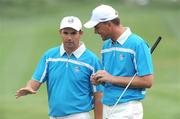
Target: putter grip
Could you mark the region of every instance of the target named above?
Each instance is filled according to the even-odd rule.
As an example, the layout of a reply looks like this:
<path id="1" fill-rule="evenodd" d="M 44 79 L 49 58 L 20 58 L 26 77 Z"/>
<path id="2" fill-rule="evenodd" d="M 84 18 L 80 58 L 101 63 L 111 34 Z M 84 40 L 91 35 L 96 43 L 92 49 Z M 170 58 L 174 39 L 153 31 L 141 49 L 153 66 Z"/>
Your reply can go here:
<path id="1" fill-rule="evenodd" d="M 156 41 L 151 48 L 150 53 L 151 51 L 151 55 L 161 40 L 162 38 L 163 37 L 159 36 Z"/>

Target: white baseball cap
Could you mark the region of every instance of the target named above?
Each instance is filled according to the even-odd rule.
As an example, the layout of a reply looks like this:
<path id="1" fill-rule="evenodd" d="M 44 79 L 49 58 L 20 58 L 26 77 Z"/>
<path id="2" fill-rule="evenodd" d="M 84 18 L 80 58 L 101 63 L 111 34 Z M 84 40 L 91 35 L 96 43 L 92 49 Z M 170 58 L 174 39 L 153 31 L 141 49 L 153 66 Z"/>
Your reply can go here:
<path id="1" fill-rule="evenodd" d="M 98 23 L 103 22 L 109 21 L 114 19 L 118 17 L 118 14 L 115 9 L 110 6 L 106 5 L 101 5 L 97 7 L 92 11 L 92 15 L 90 20 L 84 24 L 84 27 L 87 28 L 91 28 L 95 27 Z"/>
<path id="2" fill-rule="evenodd" d="M 76 31 L 80 31 L 82 27 L 82 24 L 79 18 L 74 16 L 67 16 L 63 18 L 60 24 L 60 29 L 67 28 L 72 28 L 76 30 Z"/>

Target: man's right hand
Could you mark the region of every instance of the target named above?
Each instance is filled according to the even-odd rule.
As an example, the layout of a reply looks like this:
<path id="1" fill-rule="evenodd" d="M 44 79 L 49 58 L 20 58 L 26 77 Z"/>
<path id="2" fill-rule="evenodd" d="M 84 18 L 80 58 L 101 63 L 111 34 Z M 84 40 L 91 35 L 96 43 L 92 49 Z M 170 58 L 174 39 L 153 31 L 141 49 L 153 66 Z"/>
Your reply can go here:
<path id="1" fill-rule="evenodd" d="M 91 75 L 91 78 L 90 79 L 92 84 L 95 85 L 99 85 L 100 83 L 99 81 L 98 83 L 97 77 L 94 76 L 96 75 Z"/>
<path id="2" fill-rule="evenodd" d="M 30 87 L 26 87 L 22 88 L 17 91 L 15 97 L 16 95 L 16 99 L 17 99 L 22 96 L 24 96 L 28 94 L 36 94 L 37 91 L 35 91 Z"/>

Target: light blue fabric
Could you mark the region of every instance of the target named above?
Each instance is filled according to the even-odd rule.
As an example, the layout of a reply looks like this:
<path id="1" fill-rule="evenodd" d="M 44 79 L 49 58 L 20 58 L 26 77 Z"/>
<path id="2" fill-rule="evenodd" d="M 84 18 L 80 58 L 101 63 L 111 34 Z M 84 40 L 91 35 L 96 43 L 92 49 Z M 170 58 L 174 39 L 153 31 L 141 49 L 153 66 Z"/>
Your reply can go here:
<path id="1" fill-rule="evenodd" d="M 132 77 L 137 71 L 137 75 L 140 76 L 148 75 L 153 73 L 153 67 L 151 57 L 150 50 L 148 46 L 143 39 L 138 36 L 135 34 L 130 34 L 126 41 L 122 44 L 118 42 L 114 42 L 113 43 L 111 39 L 106 40 L 104 43 L 102 50 L 102 62 L 105 69 L 109 73 L 114 76 L 125 76 Z M 115 104 L 119 97 L 122 93 L 124 89 L 125 88 L 120 86 L 109 84 L 111 83 L 106 83 L 105 85 L 103 97 L 102 102 L 105 104 L 110 106 Z M 119 103 L 122 103 L 127 102 L 133 100 L 140 100 L 144 98 L 145 94 L 145 90 L 144 88 L 140 88 L 134 89 L 128 88 L 128 89 L 123 96 Z"/>
<path id="2" fill-rule="evenodd" d="M 43 55 L 32 77 L 33 80 L 36 80 L 42 83 L 46 81 L 47 87 L 48 96 L 49 112 L 49 116 L 55 117 L 58 116 L 65 116 L 71 114 L 89 111 L 93 109 L 93 98 L 92 96 L 93 92 L 99 91 L 103 90 L 101 86 L 97 87 L 92 86 L 91 82 L 90 81 L 90 76 L 95 72 L 98 70 L 102 69 L 102 65 L 100 64 L 99 60 L 90 50 L 86 49 L 85 50 L 82 55 L 78 58 L 73 54 L 69 57 L 65 52 L 61 57 L 60 53 L 60 49 L 61 48 L 57 47 L 49 50 Z"/>

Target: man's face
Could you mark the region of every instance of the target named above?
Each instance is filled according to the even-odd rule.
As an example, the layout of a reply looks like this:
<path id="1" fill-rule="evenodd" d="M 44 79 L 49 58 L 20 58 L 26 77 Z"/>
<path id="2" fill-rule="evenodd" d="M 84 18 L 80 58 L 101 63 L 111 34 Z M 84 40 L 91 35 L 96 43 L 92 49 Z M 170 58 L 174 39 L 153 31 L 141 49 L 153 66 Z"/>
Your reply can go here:
<path id="1" fill-rule="evenodd" d="M 65 51 L 67 49 L 71 51 L 72 51 L 76 50 L 79 46 L 80 38 L 83 32 L 81 31 L 77 31 L 71 28 L 65 28 L 59 31 L 63 41 Z"/>
<path id="2" fill-rule="evenodd" d="M 108 40 L 106 39 L 110 38 L 110 34 L 111 34 L 110 30 L 110 26 L 109 26 L 108 22 L 104 23 L 101 23 L 97 24 L 94 28 L 95 33 L 100 35 L 103 41 Z"/>

